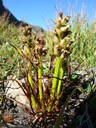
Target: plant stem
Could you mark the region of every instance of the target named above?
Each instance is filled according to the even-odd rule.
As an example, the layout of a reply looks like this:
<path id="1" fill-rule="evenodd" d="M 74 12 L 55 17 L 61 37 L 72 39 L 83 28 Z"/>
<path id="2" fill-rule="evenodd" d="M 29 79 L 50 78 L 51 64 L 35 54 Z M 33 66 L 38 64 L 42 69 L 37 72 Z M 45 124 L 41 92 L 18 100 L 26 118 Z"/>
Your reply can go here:
<path id="1" fill-rule="evenodd" d="M 31 98 L 32 104 L 33 109 L 36 109 L 36 102 L 34 96 L 32 94 Z"/>
<path id="2" fill-rule="evenodd" d="M 30 84 L 31 89 L 29 90 L 31 91 L 32 88 L 33 90 L 33 83 L 32 76 L 29 71 L 28 76 L 28 80 Z M 33 109 L 36 109 L 36 103 L 35 98 L 32 93 L 31 100 Z"/>
<path id="3" fill-rule="evenodd" d="M 38 68 L 38 80 L 39 92 L 39 96 L 42 108 L 43 109 L 44 109 L 43 96 L 43 90 L 42 86 L 43 88 L 42 81 L 42 58 L 39 54 L 39 60 L 40 64 Z"/>
<path id="4" fill-rule="evenodd" d="M 56 62 L 54 70 L 54 77 L 56 77 L 52 79 L 52 85 L 51 96 L 50 94 L 51 98 L 50 96 L 51 100 L 49 104 L 48 109 L 47 109 L 49 113 L 52 109 L 53 103 L 54 102 L 55 94 L 57 86 L 58 79 L 57 78 L 59 74 L 60 64 L 60 56 L 57 56 L 56 58 Z"/>
<path id="5" fill-rule="evenodd" d="M 57 91 L 57 97 L 58 99 L 61 89 L 62 80 L 64 72 L 64 70 L 61 66 L 60 70 L 59 77 L 60 78 L 58 82 Z"/>
<path id="6" fill-rule="evenodd" d="M 59 76 L 60 64 L 60 56 L 57 56 L 56 58 L 56 62 L 54 70 L 54 77 L 56 77 L 52 79 L 52 89 L 51 92 L 52 90 L 51 96 L 52 100 L 54 98 L 56 90 L 58 80 L 57 77 Z"/>

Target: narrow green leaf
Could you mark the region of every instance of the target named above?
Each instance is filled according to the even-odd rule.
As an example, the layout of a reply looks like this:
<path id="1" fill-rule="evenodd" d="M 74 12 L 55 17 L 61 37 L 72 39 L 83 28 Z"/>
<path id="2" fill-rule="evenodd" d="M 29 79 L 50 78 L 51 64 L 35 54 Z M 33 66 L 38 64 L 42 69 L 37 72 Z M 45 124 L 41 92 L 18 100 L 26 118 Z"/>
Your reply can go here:
<path id="1" fill-rule="evenodd" d="M 91 93 L 92 89 L 91 84 L 88 83 L 87 92 L 89 95 Z"/>
<path id="2" fill-rule="evenodd" d="M 29 72 L 28 74 L 28 80 L 30 84 L 32 89 L 33 89 L 33 83 L 32 76 Z"/>

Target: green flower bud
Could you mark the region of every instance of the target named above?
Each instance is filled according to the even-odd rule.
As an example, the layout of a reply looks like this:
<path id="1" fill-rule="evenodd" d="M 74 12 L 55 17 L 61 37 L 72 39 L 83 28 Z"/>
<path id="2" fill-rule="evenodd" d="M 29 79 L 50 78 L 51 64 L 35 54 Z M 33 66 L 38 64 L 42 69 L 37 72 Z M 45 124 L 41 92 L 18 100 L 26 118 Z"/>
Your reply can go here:
<path id="1" fill-rule="evenodd" d="M 56 29 L 57 36 L 58 34 L 60 36 L 62 32 L 60 29 Z"/>
<path id="2" fill-rule="evenodd" d="M 60 41 L 60 46 L 64 48 L 66 48 L 66 39 L 65 38 Z"/>
<path id="3" fill-rule="evenodd" d="M 62 53 L 60 57 L 61 61 L 63 60 L 65 56 L 64 57 L 64 53 Z"/>
<path id="4" fill-rule="evenodd" d="M 54 48 L 54 55 L 58 56 L 59 55 L 61 54 L 61 47 L 59 45 L 55 45 Z"/>
<path id="5" fill-rule="evenodd" d="M 55 19 L 54 23 L 55 22 L 56 25 L 59 21 L 60 23 L 62 19 L 60 16 L 56 19 Z"/>
<path id="6" fill-rule="evenodd" d="M 63 26 L 64 25 L 69 21 L 70 17 L 71 16 L 67 16 L 61 20 L 61 25 Z"/>
<path id="7" fill-rule="evenodd" d="M 59 29 L 63 32 L 69 31 L 68 30 L 70 27 L 70 25 L 66 25 L 68 26 L 62 27 Z"/>
<path id="8" fill-rule="evenodd" d="M 64 26 L 66 23 L 66 21 L 64 17 L 61 21 L 61 25 Z"/>
<path id="9" fill-rule="evenodd" d="M 69 51 L 62 49 L 62 51 L 60 52 L 62 52 L 60 57 L 61 59 L 61 60 L 65 58 L 67 58 L 70 53 Z"/>
<path id="10" fill-rule="evenodd" d="M 54 37 L 54 41 L 53 39 L 54 43 L 59 43 L 59 39 L 55 36 Z"/>
<path id="11" fill-rule="evenodd" d="M 59 20 L 56 24 L 56 28 L 60 29 L 61 25 L 61 22 Z"/>

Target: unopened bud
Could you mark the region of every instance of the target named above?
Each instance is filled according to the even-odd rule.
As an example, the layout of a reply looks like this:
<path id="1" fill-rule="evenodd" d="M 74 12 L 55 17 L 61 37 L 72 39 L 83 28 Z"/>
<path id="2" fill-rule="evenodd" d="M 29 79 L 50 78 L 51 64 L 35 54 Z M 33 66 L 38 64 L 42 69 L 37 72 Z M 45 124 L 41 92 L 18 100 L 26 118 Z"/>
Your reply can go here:
<path id="1" fill-rule="evenodd" d="M 54 43 L 59 43 L 59 41 L 58 37 L 55 36 L 54 39 Z"/>
<path id="2" fill-rule="evenodd" d="M 63 12 L 59 12 L 59 15 L 62 19 L 63 13 Z"/>
<path id="3" fill-rule="evenodd" d="M 70 25 L 66 25 L 68 26 L 62 27 L 59 29 L 63 32 L 64 32 L 68 31 L 69 27 L 70 27 Z"/>
<path id="4" fill-rule="evenodd" d="M 67 16 L 61 20 L 62 27 L 64 25 L 69 21 L 70 17 L 71 16 Z"/>
<path id="5" fill-rule="evenodd" d="M 60 46 L 64 48 L 66 48 L 66 39 L 65 38 L 60 41 Z"/>
<path id="6" fill-rule="evenodd" d="M 56 19 L 55 19 L 54 23 L 55 22 L 56 25 L 59 21 L 60 23 L 62 19 L 60 16 Z"/>
<path id="7" fill-rule="evenodd" d="M 56 24 L 56 28 L 60 29 L 61 25 L 61 22 L 59 20 Z"/>
<path id="8" fill-rule="evenodd" d="M 60 56 L 61 50 L 61 49 L 59 45 L 56 45 L 54 48 L 54 55 L 58 56 L 59 54 Z"/>
<path id="9" fill-rule="evenodd" d="M 56 33 L 60 36 L 62 32 L 60 29 L 56 29 Z"/>

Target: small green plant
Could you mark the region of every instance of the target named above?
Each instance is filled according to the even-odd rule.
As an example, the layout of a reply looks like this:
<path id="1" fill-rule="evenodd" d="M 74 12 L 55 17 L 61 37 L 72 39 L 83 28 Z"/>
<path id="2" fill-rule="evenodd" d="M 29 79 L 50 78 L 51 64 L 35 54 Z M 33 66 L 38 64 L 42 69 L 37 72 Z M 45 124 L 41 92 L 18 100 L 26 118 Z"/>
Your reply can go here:
<path id="1" fill-rule="evenodd" d="M 70 38 L 71 31 L 70 30 L 70 25 L 68 24 L 70 17 L 70 16 L 63 17 L 63 13 L 61 12 L 60 11 L 58 18 L 53 22 L 55 22 L 55 26 L 53 34 L 54 38 L 53 42 L 53 46 L 52 48 L 53 50 L 50 58 L 54 58 L 50 64 L 54 63 L 51 69 L 50 67 L 48 72 L 50 72 L 53 74 L 44 74 L 44 64 L 49 63 L 45 61 L 46 59 L 46 54 L 48 53 L 48 49 L 46 49 L 46 42 L 43 34 L 41 35 L 32 35 L 31 32 L 31 27 L 29 26 L 25 23 L 21 28 L 21 32 L 22 34 L 20 38 L 21 42 L 21 48 L 19 48 L 11 44 L 18 52 L 20 55 L 22 59 L 21 60 L 21 64 L 23 68 L 22 74 L 23 72 L 24 77 L 26 76 L 27 79 L 26 84 L 26 88 L 23 89 L 26 91 L 24 91 L 30 102 L 30 105 L 33 112 L 37 112 L 40 110 L 49 112 L 54 111 L 55 111 L 55 108 L 58 108 L 59 101 L 61 96 L 62 84 L 63 76 L 67 74 L 65 73 L 68 73 L 68 58 L 71 52 L 71 47 L 73 43 Z M 44 79 L 46 78 L 48 82 L 45 82 L 44 84 Z M 46 88 L 45 90 L 44 92 L 44 88 Z"/>

